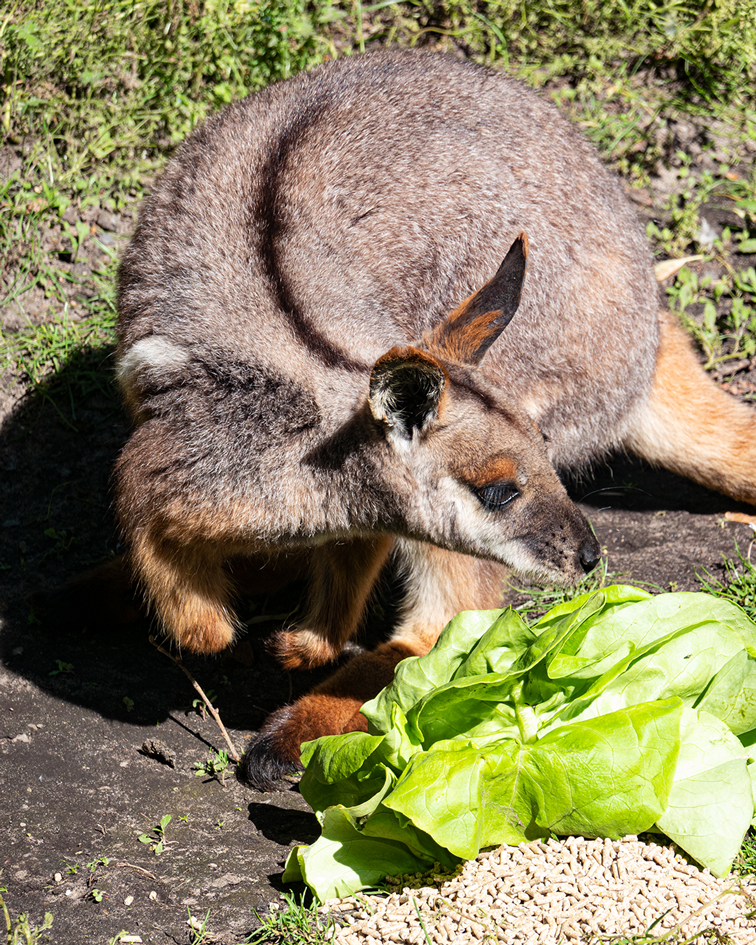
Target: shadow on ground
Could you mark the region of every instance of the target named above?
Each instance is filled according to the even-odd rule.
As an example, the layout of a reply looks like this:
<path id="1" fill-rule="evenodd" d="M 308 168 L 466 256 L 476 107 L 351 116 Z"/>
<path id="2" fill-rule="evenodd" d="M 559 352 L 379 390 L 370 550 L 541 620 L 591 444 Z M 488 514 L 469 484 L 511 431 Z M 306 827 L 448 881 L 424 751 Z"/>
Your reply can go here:
<path id="1" fill-rule="evenodd" d="M 74 621 L 62 629 L 55 613 L 44 617 L 29 604 L 29 594 L 58 586 L 72 576 L 119 552 L 110 509 L 109 474 L 128 429 L 111 387 L 82 392 L 74 382 L 68 397 L 64 370 L 55 390 L 17 397 L 15 389 L 5 391 L 0 436 L 0 563 L 2 636 L 0 640 L 0 783 L 4 800 L 0 817 L 0 877 L 11 912 L 26 911 L 36 924 L 50 911 L 54 918 L 50 939 L 58 943 L 107 942 L 123 929 L 148 943 L 192 943 L 189 916 L 207 920 L 208 942 L 239 943 L 258 923 L 253 909 L 264 911 L 279 892 L 282 866 L 293 844 L 314 840 L 318 826 L 291 781 L 272 794 L 259 794 L 228 776 L 224 782 L 195 774 L 212 750 L 224 747 L 214 722 L 202 719 L 193 705 L 196 694 L 181 671 L 149 643 L 146 620 L 121 627 L 112 621 Z M 647 582 L 665 589 L 698 590 L 697 569 L 719 570 L 721 556 L 749 539 L 748 527 L 723 523 L 722 512 L 736 506 L 722 497 L 624 458 L 617 458 L 573 485 L 608 556 L 608 568 L 617 580 Z M 267 714 L 314 684 L 313 674 L 284 674 L 264 652 L 264 636 L 273 626 L 260 619 L 238 652 L 212 660 L 188 660 L 190 670 L 215 700 L 237 746 L 241 748 Z M 251 617 L 289 612 L 296 604 L 295 592 L 251 602 Z M 159 739 L 176 756 L 174 768 L 140 752 L 145 739 Z M 158 824 L 168 814 L 162 853 L 155 852 Z"/>

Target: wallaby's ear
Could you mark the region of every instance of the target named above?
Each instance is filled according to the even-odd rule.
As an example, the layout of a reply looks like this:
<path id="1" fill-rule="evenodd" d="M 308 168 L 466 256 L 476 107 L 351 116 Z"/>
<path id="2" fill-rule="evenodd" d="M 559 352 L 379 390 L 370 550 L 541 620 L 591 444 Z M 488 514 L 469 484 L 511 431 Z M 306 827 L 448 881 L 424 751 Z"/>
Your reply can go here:
<path id="1" fill-rule="evenodd" d="M 401 348 L 395 347 L 382 356 L 375 364 L 370 378 L 369 403 L 372 414 L 378 420 L 385 422 L 390 430 L 405 439 L 411 439 L 415 430 L 423 432 L 438 416 L 447 381 L 446 371 L 432 355 L 412 347 Z"/>
<path id="2" fill-rule="evenodd" d="M 424 338 L 424 344 L 431 353 L 463 363 L 477 366 L 493 343 L 511 320 L 518 307 L 527 267 L 528 242 L 526 234 L 521 233 L 513 243 L 499 269 L 492 279 L 466 300 Z"/>

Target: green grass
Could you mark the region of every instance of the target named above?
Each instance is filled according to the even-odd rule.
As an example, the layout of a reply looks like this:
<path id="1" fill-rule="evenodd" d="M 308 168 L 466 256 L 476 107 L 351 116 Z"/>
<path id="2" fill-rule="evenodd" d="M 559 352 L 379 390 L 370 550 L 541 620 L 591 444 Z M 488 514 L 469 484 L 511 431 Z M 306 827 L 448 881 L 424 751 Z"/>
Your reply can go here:
<path id="1" fill-rule="evenodd" d="M 7 892 L 6 887 L 0 887 L 0 910 L 5 928 L 7 945 L 39 945 L 50 940 L 46 933 L 53 926 L 53 915 L 47 912 L 41 925 L 37 926 L 32 924 L 27 914 L 22 913 L 13 919 L 1 893 Z"/>
<path id="2" fill-rule="evenodd" d="M 698 576 L 703 590 L 713 595 L 730 601 L 741 607 L 752 620 L 756 621 L 756 539 L 753 540 L 743 554 L 736 542 L 734 558 L 723 557 L 724 575 L 720 580 L 706 570 Z"/>
<path id="3" fill-rule="evenodd" d="M 519 0 L 416 0 L 412 2 L 342 5 L 358 25 L 358 48 L 370 40 L 399 40 L 413 45 L 442 36 L 489 62 L 515 66 L 542 81 L 547 77 L 569 75 L 576 80 L 596 76 L 622 64 L 631 73 L 647 62 L 680 80 L 680 94 L 684 99 L 733 97 L 748 89 L 749 71 L 756 62 L 756 4 L 751 0 L 723 0 L 705 5 L 668 0 L 537 0 L 524 3 Z"/>
<path id="4" fill-rule="evenodd" d="M 292 893 L 284 892 L 281 897 L 284 901 L 282 907 L 278 902 L 272 905 L 267 916 L 260 916 L 255 909 L 255 914 L 261 923 L 261 927 L 245 939 L 244 945 L 326 945 L 332 941 L 335 933 L 335 926 L 330 914 L 322 915 L 318 910 L 318 904 L 314 900 L 307 905 L 304 894 L 298 897 Z"/>
<path id="5" fill-rule="evenodd" d="M 117 207 L 155 166 L 209 111 L 278 79 L 285 78 L 319 60 L 327 49 L 318 31 L 332 13 L 328 2 L 308 10 L 303 0 L 207 0 L 203 3 L 117 0 L 61 0 L 51 3 L 17 0 L 0 24 L 6 97 L 2 107 L 2 123 L 12 141 L 32 135 L 31 164 L 51 187 L 69 187 L 73 193 L 90 193 L 93 185 L 107 188 Z"/>
<path id="6" fill-rule="evenodd" d="M 678 274 L 674 284 L 667 289 L 670 308 L 681 316 L 683 322 L 696 339 L 704 355 L 706 368 L 726 375 L 728 365 L 746 358 L 751 359 L 756 353 L 756 270 L 752 266 L 739 271 L 727 266 L 718 279 L 708 275 L 699 278 L 694 271 L 684 267 Z"/>
<path id="7" fill-rule="evenodd" d="M 518 586 L 510 582 L 509 591 L 517 596 L 517 601 L 513 606 L 531 625 L 552 608 L 586 593 L 593 593 L 612 583 L 617 583 L 618 576 L 609 573 L 607 559 L 602 557 L 598 566 L 578 584 L 571 587 L 554 587 Z"/>
<path id="8" fill-rule="evenodd" d="M 733 872 L 745 876 L 756 876 L 756 830 L 752 827 L 747 833 L 737 859 L 733 868 Z"/>

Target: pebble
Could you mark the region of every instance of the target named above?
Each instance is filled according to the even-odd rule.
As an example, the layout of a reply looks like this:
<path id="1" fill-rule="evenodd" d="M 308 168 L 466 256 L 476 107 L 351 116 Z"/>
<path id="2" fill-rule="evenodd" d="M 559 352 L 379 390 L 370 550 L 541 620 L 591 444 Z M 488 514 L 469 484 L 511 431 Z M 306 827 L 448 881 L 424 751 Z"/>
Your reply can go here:
<path id="1" fill-rule="evenodd" d="M 113 232 L 117 231 L 118 225 L 118 220 L 116 216 L 105 210 L 100 210 L 97 216 L 97 224 L 104 230 Z"/>

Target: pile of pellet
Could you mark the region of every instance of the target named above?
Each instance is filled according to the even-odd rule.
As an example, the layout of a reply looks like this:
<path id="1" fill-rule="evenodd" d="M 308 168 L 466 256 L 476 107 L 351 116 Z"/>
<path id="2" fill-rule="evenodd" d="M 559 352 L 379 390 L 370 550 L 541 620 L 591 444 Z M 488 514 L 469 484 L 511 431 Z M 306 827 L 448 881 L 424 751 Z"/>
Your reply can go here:
<path id="1" fill-rule="evenodd" d="M 338 924 L 334 945 L 376 945 L 379 941 L 423 945 L 430 943 L 500 942 L 551 945 L 602 941 L 615 936 L 648 933 L 660 937 L 671 932 L 669 941 L 696 941 L 726 941 L 735 945 L 756 944 L 756 909 L 756 882 L 737 878 L 722 880 L 693 866 L 670 848 L 628 837 L 621 841 L 572 839 L 533 843 L 516 847 L 502 847 L 466 863 L 458 875 L 436 886 L 408 887 L 387 896 L 356 896 L 324 904 Z M 702 934 L 711 929 L 713 938 Z"/>

